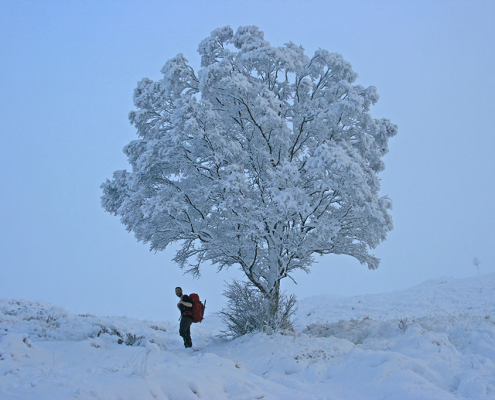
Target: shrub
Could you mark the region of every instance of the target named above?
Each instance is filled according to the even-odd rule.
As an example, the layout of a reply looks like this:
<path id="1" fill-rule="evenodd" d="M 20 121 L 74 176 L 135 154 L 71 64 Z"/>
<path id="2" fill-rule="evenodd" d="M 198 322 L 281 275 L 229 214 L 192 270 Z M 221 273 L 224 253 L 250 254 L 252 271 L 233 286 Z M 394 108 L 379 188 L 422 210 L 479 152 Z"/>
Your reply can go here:
<path id="1" fill-rule="evenodd" d="M 279 300 L 279 306 L 276 315 L 272 316 L 270 312 L 270 307 L 269 300 L 250 282 L 239 281 L 234 279 L 231 283 L 226 283 L 226 289 L 223 294 L 227 299 L 227 304 L 219 314 L 221 318 L 227 327 L 227 330 L 222 332 L 224 337 L 235 338 L 249 333 L 262 332 L 270 334 L 276 332 L 293 331 L 291 319 L 297 309 L 297 301 L 294 295 L 287 296 L 281 293 Z"/>

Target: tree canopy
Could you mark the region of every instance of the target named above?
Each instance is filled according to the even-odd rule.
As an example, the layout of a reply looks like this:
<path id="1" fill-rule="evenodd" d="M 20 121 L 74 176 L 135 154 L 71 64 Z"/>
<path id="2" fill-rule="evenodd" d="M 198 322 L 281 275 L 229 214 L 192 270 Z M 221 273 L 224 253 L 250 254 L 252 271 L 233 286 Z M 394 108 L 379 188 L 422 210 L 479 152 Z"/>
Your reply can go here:
<path id="1" fill-rule="evenodd" d="M 281 280 L 297 270 L 309 270 L 316 254 L 344 254 L 354 257 L 371 269 L 378 268 L 379 260 L 369 252 L 383 241 L 392 227 L 390 198 L 379 196 L 380 184 L 378 175 L 384 168 L 382 157 L 388 152 L 388 140 L 397 133 L 397 127 L 386 119 L 373 119 L 368 111 L 378 100 L 377 88 L 355 85 L 357 75 L 341 55 L 319 49 L 309 58 L 303 48 L 291 42 L 279 47 L 271 46 L 257 26 L 245 26 L 235 32 L 229 27 L 217 29 L 199 45 L 201 68 L 196 73 L 182 54 L 170 59 L 161 70 L 163 78 L 156 82 L 146 78 L 140 81 L 134 93 L 135 109 L 129 117 L 139 137 L 123 149 L 133 170 L 115 172 L 112 179 L 103 184 L 102 206 L 105 210 L 119 217 L 128 230 L 153 250 L 163 250 L 173 241 L 181 244 L 173 260 L 193 274 L 199 274 L 203 262 L 208 261 L 220 269 L 232 266 L 239 266 L 251 282 L 268 297 L 278 298 Z"/>

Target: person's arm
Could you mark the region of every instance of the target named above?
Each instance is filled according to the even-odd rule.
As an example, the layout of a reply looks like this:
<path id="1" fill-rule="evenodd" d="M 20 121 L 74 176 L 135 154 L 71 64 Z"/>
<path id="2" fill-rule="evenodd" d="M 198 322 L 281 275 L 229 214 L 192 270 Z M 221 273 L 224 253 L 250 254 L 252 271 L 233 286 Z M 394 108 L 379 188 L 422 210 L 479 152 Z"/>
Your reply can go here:
<path id="1" fill-rule="evenodd" d="M 179 302 L 179 304 L 181 304 L 185 306 L 186 307 L 192 307 L 192 302 L 188 302 L 183 300 L 183 298 L 186 298 L 186 300 L 190 300 L 191 299 L 187 296 L 183 296 Z"/>

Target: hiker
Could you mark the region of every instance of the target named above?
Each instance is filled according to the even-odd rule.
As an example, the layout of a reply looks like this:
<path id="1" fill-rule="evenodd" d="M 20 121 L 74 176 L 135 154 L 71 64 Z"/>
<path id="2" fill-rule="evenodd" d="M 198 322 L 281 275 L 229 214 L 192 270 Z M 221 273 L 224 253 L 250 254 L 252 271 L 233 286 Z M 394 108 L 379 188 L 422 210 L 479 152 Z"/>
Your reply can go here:
<path id="1" fill-rule="evenodd" d="M 181 287 L 175 287 L 175 294 L 181 299 L 177 305 L 181 313 L 180 325 L 179 332 L 180 336 L 183 338 L 185 347 L 188 348 L 192 347 L 192 342 L 190 330 L 190 327 L 193 321 L 192 310 L 192 299 L 188 295 L 184 295 Z"/>

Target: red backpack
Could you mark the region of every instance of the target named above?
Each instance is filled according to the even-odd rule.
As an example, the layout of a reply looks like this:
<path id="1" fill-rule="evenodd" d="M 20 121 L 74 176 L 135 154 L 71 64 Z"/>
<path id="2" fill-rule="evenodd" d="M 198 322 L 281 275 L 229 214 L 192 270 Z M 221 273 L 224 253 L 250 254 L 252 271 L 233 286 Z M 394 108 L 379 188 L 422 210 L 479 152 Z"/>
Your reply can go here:
<path id="1" fill-rule="evenodd" d="M 199 296 L 198 294 L 194 293 L 193 293 L 188 296 L 191 298 L 192 302 L 192 318 L 194 323 L 200 322 L 203 320 L 204 312 L 206 304 L 206 299 L 204 303 L 204 304 L 200 301 Z"/>

